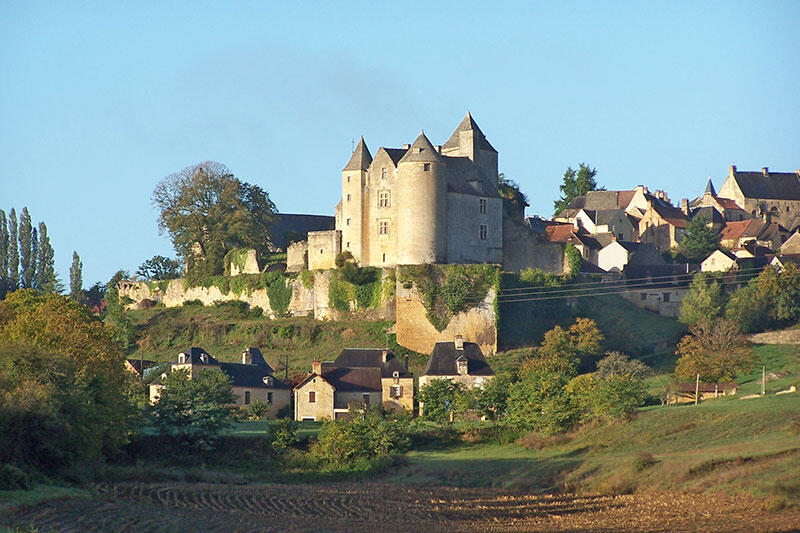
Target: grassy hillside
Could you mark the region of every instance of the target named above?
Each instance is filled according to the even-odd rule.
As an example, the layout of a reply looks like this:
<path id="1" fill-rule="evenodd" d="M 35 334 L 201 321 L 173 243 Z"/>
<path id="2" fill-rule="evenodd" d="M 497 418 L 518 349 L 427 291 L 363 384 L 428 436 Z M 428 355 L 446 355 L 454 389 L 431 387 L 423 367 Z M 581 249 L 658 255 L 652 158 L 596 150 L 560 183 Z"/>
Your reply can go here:
<path id="1" fill-rule="evenodd" d="M 208 307 L 190 305 L 176 308 L 159 308 L 131 311 L 136 325 L 135 350 L 128 356 L 164 362 L 174 360 L 179 352 L 193 346 L 203 347 L 214 357 L 222 361 L 239 362 L 242 349 L 251 346 L 259 347 L 269 363 L 278 370 L 278 355 L 289 355 L 290 372 L 307 372 L 313 359 L 332 360 L 344 347 L 389 347 L 399 356 L 409 355 L 409 364 L 413 371 L 422 371 L 426 357 L 398 346 L 394 335 L 385 333 L 391 322 L 370 322 L 358 320 L 321 322 L 310 318 L 289 318 L 270 320 L 235 305 L 220 305 Z"/>
<path id="2" fill-rule="evenodd" d="M 532 435 L 511 444 L 493 442 L 491 437 L 479 443 L 462 443 L 446 449 L 418 450 L 409 455 L 410 464 L 395 473 L 396 480 L 414 484 L 466 486 L 489 486 L 547 491 L 555 489 L 580 490 L 615 494 L 649 490 L 720 491 L 743 493 L 765 498 L 769 506 L 800 505 L 800 393 L 777 396 L 773 393 L 793 385 L 800 386 L 800 360 L 797 348 L 786 346 L 756 346 L 755 352 L 773 375 L 767 384 L 767 396 L 746 400 L 739 398 L 760 391 L 760 371 L 740 378 L 741 388 L 737 396 L 707 401 L 697 406 L 656 406 L 642 409 L 632 421 L 584 427 L 570 434 L 545 439 Z"/>

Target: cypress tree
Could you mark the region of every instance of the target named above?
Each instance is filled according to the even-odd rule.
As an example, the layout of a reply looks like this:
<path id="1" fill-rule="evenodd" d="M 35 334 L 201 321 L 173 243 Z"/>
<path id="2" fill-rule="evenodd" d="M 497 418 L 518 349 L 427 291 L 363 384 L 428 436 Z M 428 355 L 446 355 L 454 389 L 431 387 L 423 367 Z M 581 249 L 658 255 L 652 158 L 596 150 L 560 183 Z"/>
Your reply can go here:
<path id="1" fill-rule="evenodd" d="M 33 241 L 33 229 L 30 216 L 27 207 L 23 207 L 20 218 L 19 227 L 19 239 L 21 279 L 21 288 L 32 288 L 36 265 L 36 261 L 35 254 L 36 250 Z"/>
<path id="2" fill-rule="evenodd" d="M 9 228 L 8 257 L 8 284 L 7 291 L 12 292 L 19 287 L 19 259 L 18 236 L 18 225 L 16 212 L 13 207 L 9 214 L 9 220 L 8 224 Z"/>
<path id="3" fill-rule="evenodd" d="M 47 232 L 47 228 L 44 222 L 39 222 L 39 241 L 38 260 L 35 283 L 36 287 L 42 292 L 47 293 L 54 293 L 59 292 L 59 283 L 56 276 L 54 268 L 54 251 L 51 245 Z"/>
<path id="4" fill-rule="evenodd" d="M 74 251 L 72 264 L 70 268 L 70 296 L 73 300 L 80 301 L 82 296 L 82 263 L 78 254 L 77 251 Z"/>
<path id="5" fill-rule="evenodd" d="M 7 221 L 5 212 L 0 208 L 0 299 L 5 298 L 9 281 L 8 276 L 8 244 L 9 238 Z"/>

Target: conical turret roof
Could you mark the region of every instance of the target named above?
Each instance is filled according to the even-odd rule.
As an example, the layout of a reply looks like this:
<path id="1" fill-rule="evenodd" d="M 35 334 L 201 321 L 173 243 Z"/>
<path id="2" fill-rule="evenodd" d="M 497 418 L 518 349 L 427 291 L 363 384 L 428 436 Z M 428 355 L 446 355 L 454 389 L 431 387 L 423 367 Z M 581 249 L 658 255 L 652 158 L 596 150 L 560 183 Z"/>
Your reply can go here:
<path id="1" fill-rule="evenodd" d="M 441 157 L 429 140 L 422 131 L 403 157 L 399 160 L 398 164 L 406 162 L 437 162 L 441 161 Z"/>
<path id="2" fill-rule="evenodd" d="M 373 159 L 362 136 L 349 161 L 342 171 L 367 170 Z"/>
<path id="3" fill-rule="evenodd" d="M 478 141 L 478 146 L 482 149 L 497 152 L 488 141 L 472 117 L 470 112 L 468 110 L 465 117 L 448 140 L 442 147 L 446 149 L 451 148 L 457 148 L 460 144 L 460 132 L 472 130 L 475 137 Z"/>
<path id="4" fill-rule="evenodd" d="M 704 194 L 711 194 L 712 196 L 716 196 L 716 192 L 713 185 L 711 178 L 709 177 L 706 188 L 705 189 Z"/>

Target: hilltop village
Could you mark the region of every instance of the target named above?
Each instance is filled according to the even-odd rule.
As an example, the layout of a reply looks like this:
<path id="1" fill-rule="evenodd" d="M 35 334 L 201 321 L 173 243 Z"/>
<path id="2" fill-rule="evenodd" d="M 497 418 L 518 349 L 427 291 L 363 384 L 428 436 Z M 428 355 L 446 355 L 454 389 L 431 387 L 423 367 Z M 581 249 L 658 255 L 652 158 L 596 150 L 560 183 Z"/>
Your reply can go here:
<path id="1" fill-rule="evenodd" d="M 398 344 L 431 356 L 419 385 L 434 375 L 482 386 L 494 375 L 483 354 L 494 354 L 500 345 L 496 304 L 500 283 L 486 282 L 472 302 L 437 320 L 420 268 L 436 283 L 444 283 L 447 264 L 470 268 L 486 266 L 479 276 L 499 278 L 500 272 L 540 271 L 548 274 L 574 275 L 631 288 L 619 294 L 641 309 L 676 318 L 694 272 L 749 272 L 800 260 L 800 172 L 740 171 L 733 165 L 718 192 L 709 178 L 703 196 L 673 204 L 666 193 L 640 184 L 628 190 L 591 190 L 576 197 L 550 219 L 524 215 L 524 195 L 510 195 L 498 171 L 498 154 L 469 112 L 443 145 L 434 145 L 422 131 L 414 142 L 398 148 L 379 147 L 373 155 L 362 137 L 342 171 L 342 195 L 332 216 L 279 214 L 271 246 L 286 256 L 277 263 L 264 264 L 253 250 L 240 250 L 228 263 L 229 283 L 192 287 L 178 279 L 165 284 L 121 281 L 119 295 L 134 306 L 157 301 L 169 307 L 196 300 L 206 305 L 225 300 L 242 300 L 272 316 L 305 316 L 334 320 L 355 315 L 394 320 Z M 335 418 L 353 399 L 412 410 L 413 378 L 406 363 L 385 350 L 365 347 L 345 350 L 332 362 L 316 362 L 308 375 L 294 390 L 294 415 L 298 420 Z M 242 406 L 258 397 L 272 405 L 272 416 L 290 405 L 289 385 L 276 378 L 256 347 L 244 351 L 242 363 L 220 363 L 199 347 L 182 353 L 172 366 L 198 372 L 193 365 L 227 366 Z M 677 252 L 698 224 L 719 237 L 719 244 L 704 257 L 687 258 Z M 263 275 L 274 273 L 267 287 L 234 287 L 233 278 Z M 367 283 L 347 278 L 352 270 L 370 269 L 376 276 Z M 158 399 L 159 381 L 151 384 L 151 400 Z M 275 304 L 284 286 L 283 306 Z"/>

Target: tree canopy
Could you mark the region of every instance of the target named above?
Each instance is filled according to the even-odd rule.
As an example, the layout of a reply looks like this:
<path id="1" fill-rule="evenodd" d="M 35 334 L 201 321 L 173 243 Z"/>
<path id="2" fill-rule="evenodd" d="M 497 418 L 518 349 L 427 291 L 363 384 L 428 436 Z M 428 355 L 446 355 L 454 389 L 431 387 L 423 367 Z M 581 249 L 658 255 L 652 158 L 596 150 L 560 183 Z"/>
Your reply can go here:
<path id="1" fill-rule="evenodd" d="M 554 202 L 554 212 L 557 213 L 567 208 L 574 198 L 584 195 L 590 191 L 598 190 L 598 186 L 595 178 L 597 172 L 596 168 L 591 168 L 587 163 L 580 163 L 579 167 L 576 171 L 569 166 L 564 174 L 562 184 L 559 188 L 562 194 L 561 198 Z"/>
<path id="2" fill-rule="evenodd" d="M 734 379 L 738 373 L 750 370 L 754 364 L 755 356 L 747 341 L 736 324 L 723 318 L 698 322 L 690 328 L 690 334 L 682 338 L 675 353 L 680 356 L 676 364 L 675 375 L 681 379 L 693 380 L 698 373 L 702 381 L 715 382 Z"/>
<path id="3" fill-rule="evenodd" d="M 702 320 L 707 320 L 719 317 L 724 309 L 725 301 L 720 283 L 702 272 L 695 275 L 691 283 L 688 291 L 681 304 L 679 321 L 688 326 L 692 325 Z"/>
<path id="4" fill-rule="evenodd" d="M 224 255 L 233 248 L 252 248 L 262 255 L 268 248 L 270 227 L 276 207 L 261 187 L 238 180 L 223 164 L 207 161 L 183 169 L 162 179 L 156 187 L 152 195 L 152 203 L 159 211 L 158 228 L 168 233 L 178 254 L 187 263 L 187 276 L 191 277 L 223 274 L 224 268 Z"/>
<path id="5" fill-rule="evenodd" d="M 690 223 L 684 235 L 683 239 L 677 248 L 677 255 L 687 262 L 698 263 L 706 258 L 712 252 L 720 248 L 720 234 L 711 227 L 705 217 L 700 216 L 696 216 Z"/>
<path id="6" fill-rule="evenodd" d="M 160 255 L 156 255 L 141 264 L 137 270 L 136 275 L 146 280 L 165 280 L 178 278 L 181 274 L 181 267 L 178 261 Z"/>

